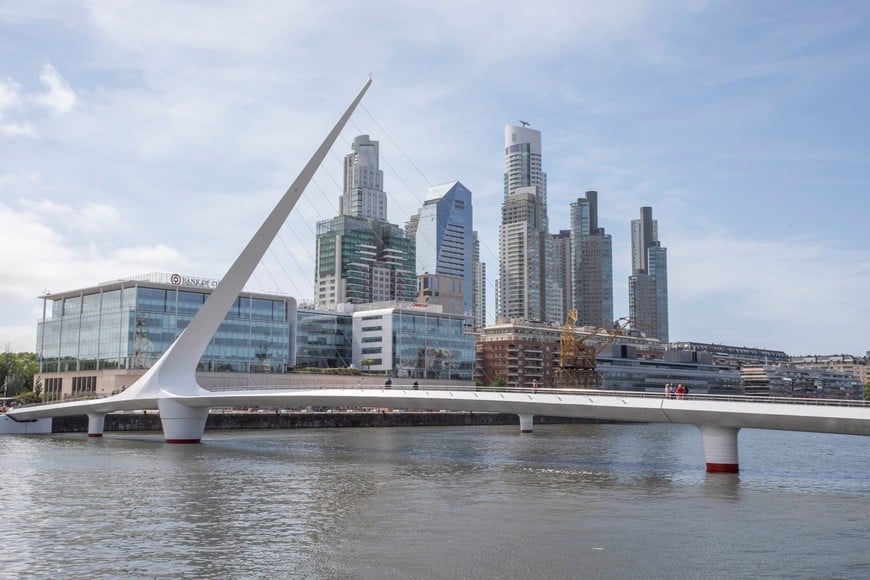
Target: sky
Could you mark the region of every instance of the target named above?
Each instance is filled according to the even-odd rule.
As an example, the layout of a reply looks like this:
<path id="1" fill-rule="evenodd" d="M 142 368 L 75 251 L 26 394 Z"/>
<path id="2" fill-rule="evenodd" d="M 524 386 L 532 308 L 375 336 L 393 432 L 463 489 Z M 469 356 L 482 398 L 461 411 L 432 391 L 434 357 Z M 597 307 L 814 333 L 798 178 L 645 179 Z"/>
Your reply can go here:
<path id="1" fill-rule="evenodd" d="M 870 4 L 859 1 L 570 1 L 310 2 L 306 0 L 237 2 L 6 0 L 0 5 L 0 349 L 34 352 L 43 295 L 151 272 L 174 272 L 220 279 L 371 73 L 373 85 L 256 271 L 247 289 L 293 295 L 301 302 L 312 300 L 316 222 L 337 215 L 343 158 L 358 133 L 380 141 L 389 220 L 402 226 L 421 206 L 428 187 L 458 180 L 470 189 L 488 280 L 488 318 L 493 319 L 504 164 L 504 126 L 525 120 L 542 133 L 551 232 L 568 228 L 568 206 L 590 188 L 599 191 L 599 222 L 613 238 L 614 316 L 628 315 L 627 279 L 630 274 L 630 221 L 649 205 L 668 253 L 670 338 L 783 350 L 792 355 L 867 353 L 870 340 Z"/>

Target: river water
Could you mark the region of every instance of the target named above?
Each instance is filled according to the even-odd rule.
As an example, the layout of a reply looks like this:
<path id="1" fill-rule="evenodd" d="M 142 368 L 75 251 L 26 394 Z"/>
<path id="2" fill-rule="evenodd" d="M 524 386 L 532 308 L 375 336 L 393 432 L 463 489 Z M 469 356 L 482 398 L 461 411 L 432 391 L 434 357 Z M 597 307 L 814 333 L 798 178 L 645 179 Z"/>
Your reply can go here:
<path id="1" fill-rule="evenodd" d="M 202 445 L 166 445 L 157 433 L 107 434 L 102 440 L 70 435 L 0 437 L 0 485 L 3 516 L 0 525 L 0 578 L 423 578 L 870 578 L 870 438 L 751 430 L 740 431 L 740 475 L 706 474 L 700 435 L 695 427 L 666 425 L 539 425 L 533 435 L 519 435 L 517 426 L 331 429 L 207 432 Z"/>

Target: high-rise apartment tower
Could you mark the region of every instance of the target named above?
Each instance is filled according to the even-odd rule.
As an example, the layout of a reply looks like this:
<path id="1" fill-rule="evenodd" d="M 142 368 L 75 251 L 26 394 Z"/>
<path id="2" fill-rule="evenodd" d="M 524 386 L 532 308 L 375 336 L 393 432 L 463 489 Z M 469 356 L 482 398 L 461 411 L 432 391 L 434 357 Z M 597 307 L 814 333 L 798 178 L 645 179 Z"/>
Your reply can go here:
<path id="1" fill-rule="evenodd" d="M 573 307 L 578 313 L 578 325 L 608 328 L 613 321 L 612 241 L 610 235 L 605 233 L 604 228 L 598 226 L 598 195 L 596 191 L 587 191 L 584 197 L 579 198 L 570 206 L 571 226 L 571 273 L 573 293 L 572 298 Z"/>
<path id="2" fill-rule="evenodd" d="M 527 127 L 505 126 L 505 154 L 504 197 L 499 237 L 500 268 L 497 294 L 499 317 L 505 320 L 520 319 L 524 320 L 561 321 L 561 287 L 552 268 L 552 240 L 548 231 L 547 202 L 547 176 L 542 170 L 541 132 Z"/>
<path id="3" fill-rule="evenodd" d="M 668 303 L 667 270 L 667 252 L 658 239 L 658 227 L 657 220 L 652 219 L 652 207 L 640 207 L 640 219 L 631 221 L 632 257 L 632 274 L 629 278 L 629 312 L 632 328 L 641 331 L 649 337 L 657 338 L 662 342 L 669 342 Z"/>

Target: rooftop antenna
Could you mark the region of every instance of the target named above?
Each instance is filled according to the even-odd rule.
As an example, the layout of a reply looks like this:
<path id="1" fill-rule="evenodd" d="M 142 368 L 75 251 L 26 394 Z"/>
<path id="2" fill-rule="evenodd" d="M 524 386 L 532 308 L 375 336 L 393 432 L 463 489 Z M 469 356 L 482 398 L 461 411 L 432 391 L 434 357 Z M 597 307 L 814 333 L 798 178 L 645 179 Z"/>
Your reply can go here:
<path id="1" fill-rule="evenodd" d="M 518 122 L 520 122 L 523 128 L 524 128 L 530 125 L 530 123 L 526 121 L 521 120 Z"/>

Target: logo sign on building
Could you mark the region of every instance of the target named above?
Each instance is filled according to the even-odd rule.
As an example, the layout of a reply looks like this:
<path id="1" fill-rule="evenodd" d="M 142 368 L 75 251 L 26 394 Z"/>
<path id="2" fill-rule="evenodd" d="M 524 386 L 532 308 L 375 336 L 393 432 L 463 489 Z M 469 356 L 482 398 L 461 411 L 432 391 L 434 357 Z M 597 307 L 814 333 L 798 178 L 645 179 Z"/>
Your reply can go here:
<path id="1" fill-rule="evenodd" d="M 212 279 L 183 275 L 175 273 L 170 276 L 170 283 L 177 286 L 182 286 L 213 289 L 217 286 L 219 281 Z"/>

